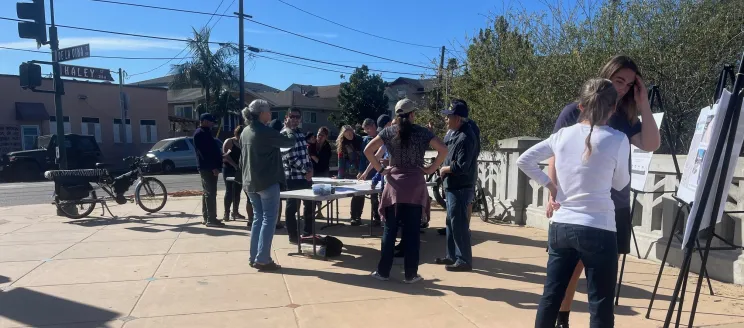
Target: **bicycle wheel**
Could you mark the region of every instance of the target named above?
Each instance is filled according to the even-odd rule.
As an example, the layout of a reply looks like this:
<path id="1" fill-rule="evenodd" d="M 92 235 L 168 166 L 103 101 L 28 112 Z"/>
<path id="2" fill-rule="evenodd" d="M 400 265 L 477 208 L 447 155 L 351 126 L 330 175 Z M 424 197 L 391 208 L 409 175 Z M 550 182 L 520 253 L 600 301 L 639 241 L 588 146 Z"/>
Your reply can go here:
<path id="1" fill-rule="evenodd" d="M 91 192 L 87 197 L 79 200 L 73 201 L 55 201 L 55 204 L 59 212 L 65 216 L 72 219 L 78 219 L 86 217 L 94 210 L 97 200 L 95 192 Z"/>
<path id="2" fill-rule="evenodd" d="M 144 177 L 137 185 L 135 189 L 135 202 L 145 211 L 151 213 L 157 212 L 163 208 L 167 200 L 167 192 L 166 188 L 162 182 L 155 178 L 149 177 Z"/>
<path id="3" fill-rule="evenodd" d="M 439 175 L 435 174 L 430 177 L 430 181 L 436 182 L 436 184 L 433 188 L 432 186 L 434 197 L 439 206 L 446 209 L 446 197 L 444 193 L 443 180 Z"/>
<path id="4" fill-rule="evenodd" d="M 485 193 L 480 183 L 479 179 L 476 187 L 475 196 L 475 201 L 473 205 L 473 210 L 478 212 L 479 216 L 483 222 L 488 222 L 489 218 L 489 210 Z"/>

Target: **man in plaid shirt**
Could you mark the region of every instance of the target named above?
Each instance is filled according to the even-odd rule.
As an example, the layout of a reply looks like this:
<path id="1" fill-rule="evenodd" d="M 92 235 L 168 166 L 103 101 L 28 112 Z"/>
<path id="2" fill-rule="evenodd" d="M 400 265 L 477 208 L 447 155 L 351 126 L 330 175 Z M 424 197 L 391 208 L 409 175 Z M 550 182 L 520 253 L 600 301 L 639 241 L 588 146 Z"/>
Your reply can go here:
<path id="1" fill-rule="evenodd" d="M 291 108 L 287 114 L 285 127 L 282 131 L 283 134 L 290 134 L 295 136 L 296 142 L 292 148 L 286 149 L 282 149 L 282 161 L 286 179 L 287 190 L 309 189 L 312 188 L 312 165 L 308 151 L 305 135 L 298 127 L 301 119 L 301 114 L 298 109 Z M 286 202 L 285 214 L 287 225 L 287 229 L 290 243 L 298 243 L 298 224 L 296 216 L 299 208 L 299 200 L 291 199 Z M 303 213 L 304 223 L 303 236 L 309 236 L 312 234 L 314 221 L 314 203 L 311 201 L 303 201 L 304 209 Z"/>

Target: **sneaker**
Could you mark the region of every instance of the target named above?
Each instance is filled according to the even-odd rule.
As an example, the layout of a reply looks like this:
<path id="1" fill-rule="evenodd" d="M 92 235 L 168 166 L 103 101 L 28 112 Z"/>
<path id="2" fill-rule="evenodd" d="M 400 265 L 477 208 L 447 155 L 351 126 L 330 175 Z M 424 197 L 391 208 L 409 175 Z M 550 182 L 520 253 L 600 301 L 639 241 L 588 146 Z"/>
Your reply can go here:
<path id="1" fill-rule="evenodd" d="M 424 279 L 419 275 L 418 274 L 414 277 L 409 279 L 408 278 L 404 280 L 404 283 L 409 284 L 413 284 L 421 281 Z"/>
<path id="2" fill-rule="evenodd" d="M 372 273 L 371 272 L 370 276 L 378 280 L 383 281 L 388 281 L 389 279 L 389 277 L 385 277 L 380 274 L 376 271 Z"/>
<path id="3" fill-rule="evenodd" d="M 274 262 L 271 262 L 266 264 L 254 263 L 254 268 L 255 268 L 259 271 L 266 272 L 271 271 L 275 271 L 281 268 L 282 267 L 278 265 Z"/>
<path id="4" fill-rule="evenodd" d="M 459 262 L 451 265 L 446 265 L 445 268 L 447 271 L 456 272 L 463 272 L 472 271 L 472 267 L 468 264 L 463 262 Z"/>
<path id="5" fill-rule="evenodd" d="M 219 221 L 215 220 L 211 221 L 207 221 L 205 225 L 208 227 L 224 227 L 225 225 L 225 224 Z"/>
<path id="6" fill-rule="evenodd" d="M 255 262 L 251 261 L 249 261 L 249 265 L 252 269 L 255 265 Z"/>
<path id="7" fill-rule="evenodd" d="M 352 219 L 350 223 L 351 226 L 361 226 L 362 224 L 362 223 L 361 219 Z"/>
<path id="8" fill-rule="evenodd" d="M 380 219 L 376 219 L 372 221 L 372 226 L 375 227 L 380 227 L 382 224 Z"/>
<path id="9" fill-rule="evenodd" d="M 227 222 L 230 221 L 230 217 L 229 215 L 225 215 L 222 220 L 223 222 Z"/>
<path id="10" fill-rule="evenodd" d="M 242 215 L 238 212 L 233 212 L 232 216 L 232 220 L 237 220 L 237 219 L 241 220 L 245 220 L 246 218 L 246 217 Z"/>
<path id="11" fill-rule="evenodd" d="M 455 261 L 449 258 L 436 258 L 435 260 L 435 264 L 442 265 L 454 265 L 455 263 Z"/>
<path id="12" fill-rule="evenodd" d="M 253 221 L 254 220 L 248 220 L 247 223 L 247 227 L 250 227 L 248 228 L 252 227 Z"/>
<path id="13" fill-rule="evenodd" d="M 569 327 L 568 323 L 560 323 L 556 324 L 555 328 L 569 328 Z"/>

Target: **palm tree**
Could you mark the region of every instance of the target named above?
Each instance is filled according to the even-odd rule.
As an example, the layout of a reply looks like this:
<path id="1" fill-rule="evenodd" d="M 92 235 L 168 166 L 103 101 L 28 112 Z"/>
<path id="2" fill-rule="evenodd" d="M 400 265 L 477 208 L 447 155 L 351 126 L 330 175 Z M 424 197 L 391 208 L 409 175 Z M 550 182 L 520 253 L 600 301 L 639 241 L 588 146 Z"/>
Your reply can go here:
<path id="1" fill-rule="evenodd" d="M 219 48 L 213 52 L 209 42 L 211 31 L 208 27 L 204 27 L 199 31 L 193 29 L 194 36 L 188 39 L 187 46 L 192 58 L 186 62 L 171 66 L 171 73 L 175 76 L 170 85 L 170 89 L 183 89 L 197 87 L 201 87 L 205 97 L 204 103 L 199 106 L 200 112 L 211 112 L 220 118 L 226 113 L 213 112 L 215 105 L 211 99 L 218 100 L 221 94 L 227 90 L 236 89 L 238 81 L 237 74 L 238 70 L 234 63 L 234 57 L 238 50 L 233 44 L 221 44 Z"/>

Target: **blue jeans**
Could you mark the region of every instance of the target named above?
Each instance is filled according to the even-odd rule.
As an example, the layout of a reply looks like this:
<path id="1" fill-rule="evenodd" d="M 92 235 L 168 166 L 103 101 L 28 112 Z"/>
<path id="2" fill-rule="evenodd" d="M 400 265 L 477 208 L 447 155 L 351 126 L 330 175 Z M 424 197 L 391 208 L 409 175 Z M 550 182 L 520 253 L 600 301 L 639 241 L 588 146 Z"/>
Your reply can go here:
<path id="1" fill-rule="evenodd" d="M 378 264 L 377 272 L 384 277 L 389 277 L 392 267 L 394 259 L 395 244 L 399 223 L 403 225 L 401 241 L 405 239 L 404 248 L 404 262 L 405 278 L 410 279 L 416 277 L 419 263 L 420 237 L 420 225 L 423 211 L 423 207 L 419 205 L 407 204 L 394 204 L 383 209 L 385 212 L 385 219 L 384 232 L 382 238 L 382 245 L 381 258 Z"/>
<path id="2" fill-rule="evenodd" d="M 446 231 L 447 242 L 446 247 L 446 257 L 455 261 L 459 264 L 467 264 L 472 266 L 472 253 L 468 214 L 468 207 L 474 196 L 474 189 L 469 189 L 451 190 L 445 190 L 447 206 Z"/>
<path id="3" fill-rule="evenodd" d="M 254 216 L 251 233 L 250 250 L 250 262 L 262 264 L 267 264 L 272 262 L 271 255 L 271 247 L 276 227 L 277 214 L 280 202 L 280 193 L 279 184 L 274 184 L 266 189 L 258 192 L 249 192 L 248 196 L 253 206 Z"/>
<path id="4" fill-rule="evenodd" d="M 547 275 L 543 294 L 539 303 L 535 325 L 536 328 L 553 328 L 566 290 L 574 270 L 579 260 L 584 263 L 589 303 L 590 321 L 590 327 L 597 328 L 614 327 L 613 299 L 615 290 L 618 263 L 617 258 L 618 254 L 616 236 L 615 232 L 585 226 L 552 222 L 549 228 L 549 257 L 547 267 Z"/>

